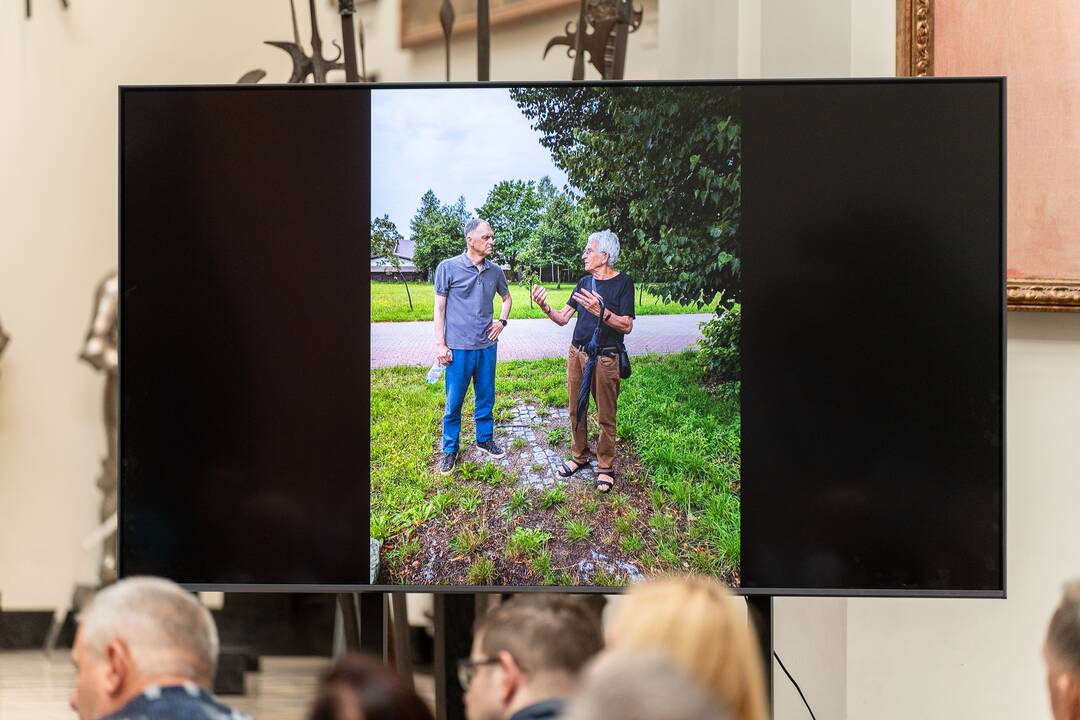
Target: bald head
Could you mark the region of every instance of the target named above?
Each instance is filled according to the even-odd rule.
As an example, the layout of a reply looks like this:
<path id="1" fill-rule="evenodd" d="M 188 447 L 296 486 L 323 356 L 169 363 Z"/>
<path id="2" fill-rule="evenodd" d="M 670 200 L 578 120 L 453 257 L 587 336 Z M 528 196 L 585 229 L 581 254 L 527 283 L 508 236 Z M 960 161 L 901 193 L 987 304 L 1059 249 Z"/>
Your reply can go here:
<path id="1" fill-rule="evenodd" d="M 217 631 L 210 613 L 194 596 L 168 580 L 146 577 L 134 577 L 117 582 L 98 593 L 90 605 L 80 616 L 80 640 L 90 652 L 103 653 L 110 642 L 120 640 L 126 645 L 137 668 L 143 675 L 169 675 L 186 677 L 206 687 L 214 675 L 219 646 Z"/>
<path id="2" fill-rule="evenodd" d="M 1047 678 L 1052 710 L 1055 720 L 1080 720 L 1080 579 L 1066 585 L 1061 603 L 1052 616 L 1047 633 L 1044 651 L 1047 667 Z"/>
<path id="3" fill-rule="evenodd" d="M 1062 600 L 1051 619 L 1046 639 L 1047 649 L 1061 665 L 1062 669 L 1074 674 L 1080 680 L 1080 580 L 1076 580 L 1066 585 Z"/>

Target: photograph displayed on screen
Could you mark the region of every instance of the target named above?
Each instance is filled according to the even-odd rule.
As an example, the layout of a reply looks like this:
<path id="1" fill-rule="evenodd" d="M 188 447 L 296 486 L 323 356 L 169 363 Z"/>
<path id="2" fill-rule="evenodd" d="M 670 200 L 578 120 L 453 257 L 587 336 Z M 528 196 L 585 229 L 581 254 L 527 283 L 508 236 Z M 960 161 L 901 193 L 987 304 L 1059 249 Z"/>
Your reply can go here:
<path id="1" fill-rule="evenodd" d="M 371 536 L 379 542 L 377 584 L 407 585 L 612 587 L 671 571 L 705 573 L 736 587 L 740 581 L 740 272 L 741 123 L 739 87 L 537 87 L 374 89 L 371 94 Z"/>

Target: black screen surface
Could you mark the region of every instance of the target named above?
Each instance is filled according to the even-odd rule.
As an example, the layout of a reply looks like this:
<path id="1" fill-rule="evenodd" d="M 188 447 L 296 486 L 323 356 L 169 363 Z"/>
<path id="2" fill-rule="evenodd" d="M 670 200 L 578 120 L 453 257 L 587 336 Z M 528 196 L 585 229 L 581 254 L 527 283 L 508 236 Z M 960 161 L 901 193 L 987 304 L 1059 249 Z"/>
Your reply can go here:
<path id="1" fill-rule="evenodd" d="M 121 96 L 122 169 L 121 232 L 122 495 L 121 568 L 125 575 L 150 573 L 203 584 L 358 583 L 367 578 L 367 372 L 367 296 L 355 282 L 368 261 L 362 232 L 368 215 L 368 94 L 313 88 L 124 89 Z"/>
<path id="2" fill-rule="evenodd" d="M 715 84 L 741 93 L 741 581 L 736 592 L 1002 595 L 1004 588 L 1004 137 L 1004 81 L 990 80 L 763 82 Z M 371 192 L 380 170 L 371 166 L 371 97 L 383 87 L 126 88 L 121 91 L 121 572 L 165 575 L 194 587 L 355 587 L 368 583 L 371 298 L 368 289 Z"/>
<path id="3" fill-rule="evenodd" d="M 764 86 L 747 88 L 744 98 L 743 513 L 744 587 L 994 591 L 1003 589 L 1003 199 L 1002 85 L 998 81 Z"/>

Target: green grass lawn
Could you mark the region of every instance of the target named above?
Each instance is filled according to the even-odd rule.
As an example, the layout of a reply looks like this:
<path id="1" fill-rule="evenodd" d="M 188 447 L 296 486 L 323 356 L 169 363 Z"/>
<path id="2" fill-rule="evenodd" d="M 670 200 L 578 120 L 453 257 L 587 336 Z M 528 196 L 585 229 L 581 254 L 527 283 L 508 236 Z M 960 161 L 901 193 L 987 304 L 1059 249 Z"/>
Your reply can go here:
<path id="1" fill-rule="evenodd" d="M 644 483 L 651 493 L 652 511 L 645 536 L 616 528 L 622 549 L 640 556 L 645 566 L 689 570 L 725 575 L 740 567 L 740 415 L 738 382 L 707 391 L 702 385 L 702 373 L 693 350 L 680 353 L 634 357 L 633 377 L 623 382 L 619 400 L 618 425 L 619 453 L 632 452 L 639 462 L 630 481 Z M 474 498 L 466 497 L 461 486 L 436 475 L 430 468 L 441 429 L 443 386 L 424 383 L 422 368 L 400 367 L 372 370 L 371 462 L 371 536 L 397 540 L 402 553 L 415 547 L 400 541 L 424 523 L 439 517 L 451 507 L 475 507 Z M 565 360 L 557 359 L 501 362 L 497 369 L 496 423 L 513 403 L 513 396 L 530 398 L 546 406 L 561 407 L 566 405 Z M 471 390 L 463 408 L 463 438 L 472 410 Z M 586 530 L 567 517 L 567 531 L 584 536 Z M 596 499 L 614 504 L 621 500 L 618 491 Z M 473 539 L 461 537 L 458 543 L 471 547 Z"/>
<path id="2" fill-rule="evenodd" d="M 410 311 L 405 286 L 400 282 L 381 282 L 371 281 L 371 320 L 375 322 L 432 320 L 434 308 L 434 289 L 431 283 L 408 283 L 414 308 Z M 700 308 L 693 305 L 666 304 L 646 290 L 636 309 L 637 316 L 648 315 L 677 314 L 711 312 L 716 308 L 713 304 Z M 530 307 L 529 289 L 513 283 L 510 287 L 513 303 L 510 318 L 540 318 L 545 317 L 535 305 Z M 561 289 L 556 289 L 556 283 L 544 283 L 549 292 L 549 303 L 556 308 L 561 308 L 570 297 L 575 283 L 562 283 Z M 496 297 L 492 304 L 496 314 L 501 305 L 501 298 Z"/>

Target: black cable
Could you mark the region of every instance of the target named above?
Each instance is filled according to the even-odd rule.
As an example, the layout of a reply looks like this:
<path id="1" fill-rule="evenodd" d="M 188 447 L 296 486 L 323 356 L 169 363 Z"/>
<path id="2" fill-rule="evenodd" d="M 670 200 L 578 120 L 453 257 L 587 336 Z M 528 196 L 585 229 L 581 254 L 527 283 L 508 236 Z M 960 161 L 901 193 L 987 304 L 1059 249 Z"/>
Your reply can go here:
<path id="1" fill-rule="evenodd" d="M 812 719 L 817 720 L 805 697 L 799 685 L 788 671 L 776 652 L 774 650 L 773 656 L 787 677 L 795 687 L 803 701 Z"/>

